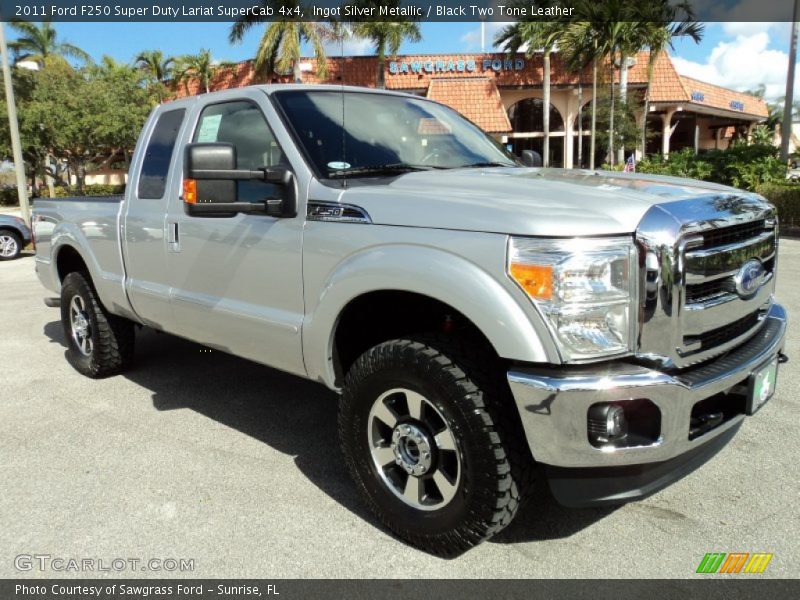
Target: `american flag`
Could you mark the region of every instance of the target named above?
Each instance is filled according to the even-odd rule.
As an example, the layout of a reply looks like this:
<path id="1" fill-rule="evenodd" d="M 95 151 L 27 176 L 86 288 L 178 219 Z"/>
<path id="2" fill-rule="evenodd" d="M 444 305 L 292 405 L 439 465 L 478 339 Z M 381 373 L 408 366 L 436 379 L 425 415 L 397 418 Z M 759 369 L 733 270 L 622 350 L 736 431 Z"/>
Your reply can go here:
<path id="1" fill-rule="evenodd" d="M 631 154 L 626 162 L 624 167 L 623 172 L 628 173 L 635 173 L 636 171 L 635 159 L 633 154 Z"/>

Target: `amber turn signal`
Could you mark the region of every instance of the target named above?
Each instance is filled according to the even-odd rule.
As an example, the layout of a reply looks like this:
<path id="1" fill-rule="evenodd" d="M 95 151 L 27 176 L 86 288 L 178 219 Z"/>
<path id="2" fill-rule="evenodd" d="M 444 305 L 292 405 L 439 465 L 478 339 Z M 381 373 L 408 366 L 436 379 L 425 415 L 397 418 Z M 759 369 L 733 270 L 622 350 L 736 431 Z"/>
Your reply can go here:
<path id="1" fill-rule="evenodd" d="M 552 298 L 553 294 L 553 267 L 545 265 L 537 265 L 517 263 L 511 263 L 510 268 L 510 273 L 514 280 L 532 297 L 541 300 L 548 300 Z"/>
<path id="2" fill-rule="evenodd" d="M 195 204 L 197 201 L 197 184 L 196 180 L 192 179 L 183 179 L 183 198 L 184 202 L 191 204 Z"/>

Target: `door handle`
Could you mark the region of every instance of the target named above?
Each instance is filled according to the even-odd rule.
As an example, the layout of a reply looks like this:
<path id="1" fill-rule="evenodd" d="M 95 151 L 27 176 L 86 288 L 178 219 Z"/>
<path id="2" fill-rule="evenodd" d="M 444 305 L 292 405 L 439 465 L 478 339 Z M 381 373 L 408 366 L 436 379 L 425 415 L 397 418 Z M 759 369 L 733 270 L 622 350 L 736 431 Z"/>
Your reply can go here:
<path id="1" fill-rule="evenodd" d="M 168 222 L 167 226 L 168 232 L 168 242 L 171 250 L 175 252 L 180 251 L 179 229 L 177 222 Z"/>

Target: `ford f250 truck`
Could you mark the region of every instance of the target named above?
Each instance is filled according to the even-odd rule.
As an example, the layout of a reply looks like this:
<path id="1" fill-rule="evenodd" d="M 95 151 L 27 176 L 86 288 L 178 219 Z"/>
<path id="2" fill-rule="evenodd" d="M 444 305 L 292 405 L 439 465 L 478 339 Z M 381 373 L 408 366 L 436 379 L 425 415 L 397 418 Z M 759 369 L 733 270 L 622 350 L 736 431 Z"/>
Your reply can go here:
<path id="1" fill-rule="evenodd" d="M 530 167 L 449 107 L 415 96 L 356 88 L 288 85 L 243 88 L 183 99 L 155 107 L 137 143 L 124 197 L 37 200 L 34 211 L 36 271 L 60 308 L 69 362 L 84 376 L 101 377 L 123 372 L 134 358 L 134 332 L 139 325 L 163 331 L 321 383 L 340 393 L 338 425 L 343 457 L 365 502 L 387 527 L 414 546 L 442 555 L 459 553 L 506 527 L 531 488 L 535 473 L 543 473 L 556 500 L 571 507 L 618 503 L 652 494 L 706 461 L 772 396 L 783 352 L 787 315 L 774 299 L 778 238 L 776 210 L 760 196 L 713 184 L 653 176 Z"/>

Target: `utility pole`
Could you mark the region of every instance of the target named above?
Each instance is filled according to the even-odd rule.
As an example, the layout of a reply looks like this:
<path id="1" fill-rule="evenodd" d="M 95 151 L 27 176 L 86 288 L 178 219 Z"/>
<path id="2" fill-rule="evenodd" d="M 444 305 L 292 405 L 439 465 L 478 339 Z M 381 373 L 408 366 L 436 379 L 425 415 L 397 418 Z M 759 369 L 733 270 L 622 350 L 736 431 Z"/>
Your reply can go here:
<path id="1" fill-rule="evenodd" d="M 784 112 L 781 130 L 781 159 L 784 163 L 788 163 L 789 153 L 789 145 L 792 132 L 792 118 L 794 95 L 793 96 L 797 54 L 798 36 L 800 33 L 800 0 L 795 0 L 793 14 L 787 80 Z"/>
<path id="2" fill-rule="evenodd" d="M 2 71 L 4 81 L 10 132 L 15 169 L 19 202 L 22 212 L 22 217 L 28 226 L 31 226 L 30 210 L 28 202 L 27 187 L 19 133 L 17 116 L 8 53 L 4 30 L 4 23 L 0 20 L 0 54 L 2 54 Z"/>

